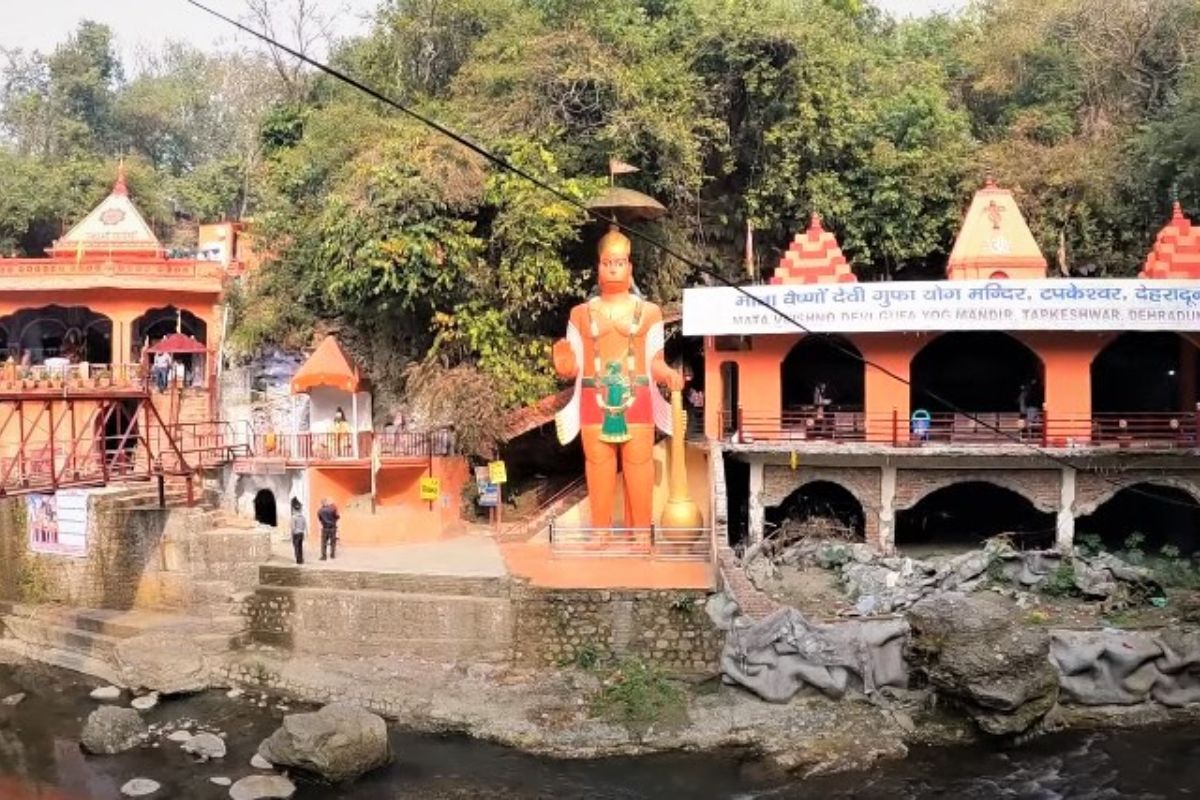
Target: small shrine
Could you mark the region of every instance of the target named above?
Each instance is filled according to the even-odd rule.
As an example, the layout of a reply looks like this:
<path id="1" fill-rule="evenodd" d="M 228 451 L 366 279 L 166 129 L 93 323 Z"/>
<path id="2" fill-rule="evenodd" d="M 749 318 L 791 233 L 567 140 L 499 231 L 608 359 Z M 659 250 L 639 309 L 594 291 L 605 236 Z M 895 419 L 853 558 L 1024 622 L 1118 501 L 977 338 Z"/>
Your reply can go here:
<path id="1" fill-rule="evenodd" d="M 857 282 L 856 278 L 834 234 L 825 230 L 820 216 L 813 212 L 808 229 L 804 233 L 796 234 L 770 281 L 772 285 Z"/>
<path id="2" fill-rule="evenodd" d="M 1180 203 L 1174 202 L 1171 220 L 1158 234 L 1139 277 L 1146 279 L 1200 279 L 1200 231 L 1183 212 Z"/>
<path id="3" fill-rule="evenodd" d="M 983 188 L 976 192 L 965 216 L 947 265 L 946 277 L 952 280 L 1037 279 L 1046 277 L 1047 263 L 1011 191 L 999 187 L 989 175 Z"/>

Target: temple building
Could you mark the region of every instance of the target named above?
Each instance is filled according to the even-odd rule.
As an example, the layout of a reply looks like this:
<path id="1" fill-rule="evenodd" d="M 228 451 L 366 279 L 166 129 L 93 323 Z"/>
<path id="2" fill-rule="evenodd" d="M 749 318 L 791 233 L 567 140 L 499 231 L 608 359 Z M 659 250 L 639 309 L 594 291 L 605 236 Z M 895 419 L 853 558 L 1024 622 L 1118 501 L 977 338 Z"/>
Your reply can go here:
<path id="1" fill-rule="evenodd" d="M 1200 308 L 1200 235 L 1178 206 L 1153 244 L 1138 279 L 1078 279 L 1047 276 L 1047 265 L 1013 195 L 989 178 L 971 200 L 949 258 L 944 280 L 857 284 L 832 231 L 817 218 L 792 243 L 766 285 L 685 289 L 683 334 L 704 338 L 704 433 L 713 465 L 711 516 L 719 546 L 753 543 L 779 526 L 832 517 L 850 534 L 889 552 L 954 543 L 975 544 L 985 537 L 1007 532 L 1021 545 L 1070 545 L 1078 534 L 1115 535 L 1134 519 L 1153 547 L 1169 543 L 1188 553 L 1200 549 L 1200 475 L 1195 458 L 1200 427 L 1197 363 Z"/>

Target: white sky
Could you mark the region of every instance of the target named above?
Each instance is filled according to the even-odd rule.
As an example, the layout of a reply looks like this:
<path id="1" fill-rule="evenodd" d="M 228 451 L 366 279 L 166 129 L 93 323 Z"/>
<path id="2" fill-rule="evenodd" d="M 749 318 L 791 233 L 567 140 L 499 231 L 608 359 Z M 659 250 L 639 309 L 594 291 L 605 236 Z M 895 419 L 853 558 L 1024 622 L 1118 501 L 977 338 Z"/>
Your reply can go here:
<path id="1" fill-rule="evenodd" d="M 116 32 L 119 47 L 127 65 L 132 66 L 132 58 L 143 46 L 153 47 L 168 39 L 185 40 L 203 49 L 241 44 L 249 39 L 229 26 L 180 0 L 0 0 L 0 48 L 40 49 L 47 52 L 68 36 L 83 18 L 108 24 Z M 334 21 L 336 35 L 350 35 L 365 29 L 370 16 L 381 0 L 315 0 L 319 8 Z M 908 15 L 954 10 L 965 5 L 965 0 L 876 0 L 878 5 L 895 14 Z M 230 16 L 242 17 L 245 7 L 245 0 L 202 0 L 207 5 Z M 271 0 L 286 8 L 288 0 Z"/>

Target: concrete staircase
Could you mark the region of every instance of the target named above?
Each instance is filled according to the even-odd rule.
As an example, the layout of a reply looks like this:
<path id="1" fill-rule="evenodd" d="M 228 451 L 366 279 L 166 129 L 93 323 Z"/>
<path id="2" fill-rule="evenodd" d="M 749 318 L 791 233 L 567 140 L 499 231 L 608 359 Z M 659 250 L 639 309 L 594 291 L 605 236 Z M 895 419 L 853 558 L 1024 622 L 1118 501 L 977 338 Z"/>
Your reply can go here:
<path id="1" fill-rule="evenodd" d="M 0 602 L 0 650 L 90 675 L 116 684 L 119 680 L 114 650 L 121 640 L 152 631 L 167 631 L 184 635 L 198 644 L 207 655 L 218 655 L 239 647 L 246 640 L 243 617 L 237 615 L 199 616 L 159 613 L 135 610 L 73 609 L 45 606 L 32 606 Z"/>
<path id="2" fill-rule="evenodd" d="M 417 656 L 428 659 L 452 661 L 460 659 L 505 660 L 511 654 L 514 614 L 510 600 L 510 580 L 506 577 L 483 577 L 324 569 L 272 564 L 259 568 L 259 583 L 246 606 L 248 628 L 253 642 L 291 648 L 296 652 L 312 654 Z"/>

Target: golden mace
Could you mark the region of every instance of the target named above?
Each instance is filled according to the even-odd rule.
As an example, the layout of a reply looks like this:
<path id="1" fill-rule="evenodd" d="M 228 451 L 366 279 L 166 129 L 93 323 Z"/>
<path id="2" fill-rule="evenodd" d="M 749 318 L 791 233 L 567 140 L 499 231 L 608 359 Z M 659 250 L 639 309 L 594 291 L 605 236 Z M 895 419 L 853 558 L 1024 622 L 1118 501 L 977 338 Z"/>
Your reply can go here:
<path id="1" fill-rule="evenodd" d="M 664 528 L 677 529 L 698 529 L 703 527 L 703 516 L 697 504 L 689 497 L 685 449 L 686 417 L 682 404 L 682 396 L 680 390 L 671 391 L 672 423 L 673 431 L 670 441 L 669 496 L 661 517 L 660 525 Z"/>

